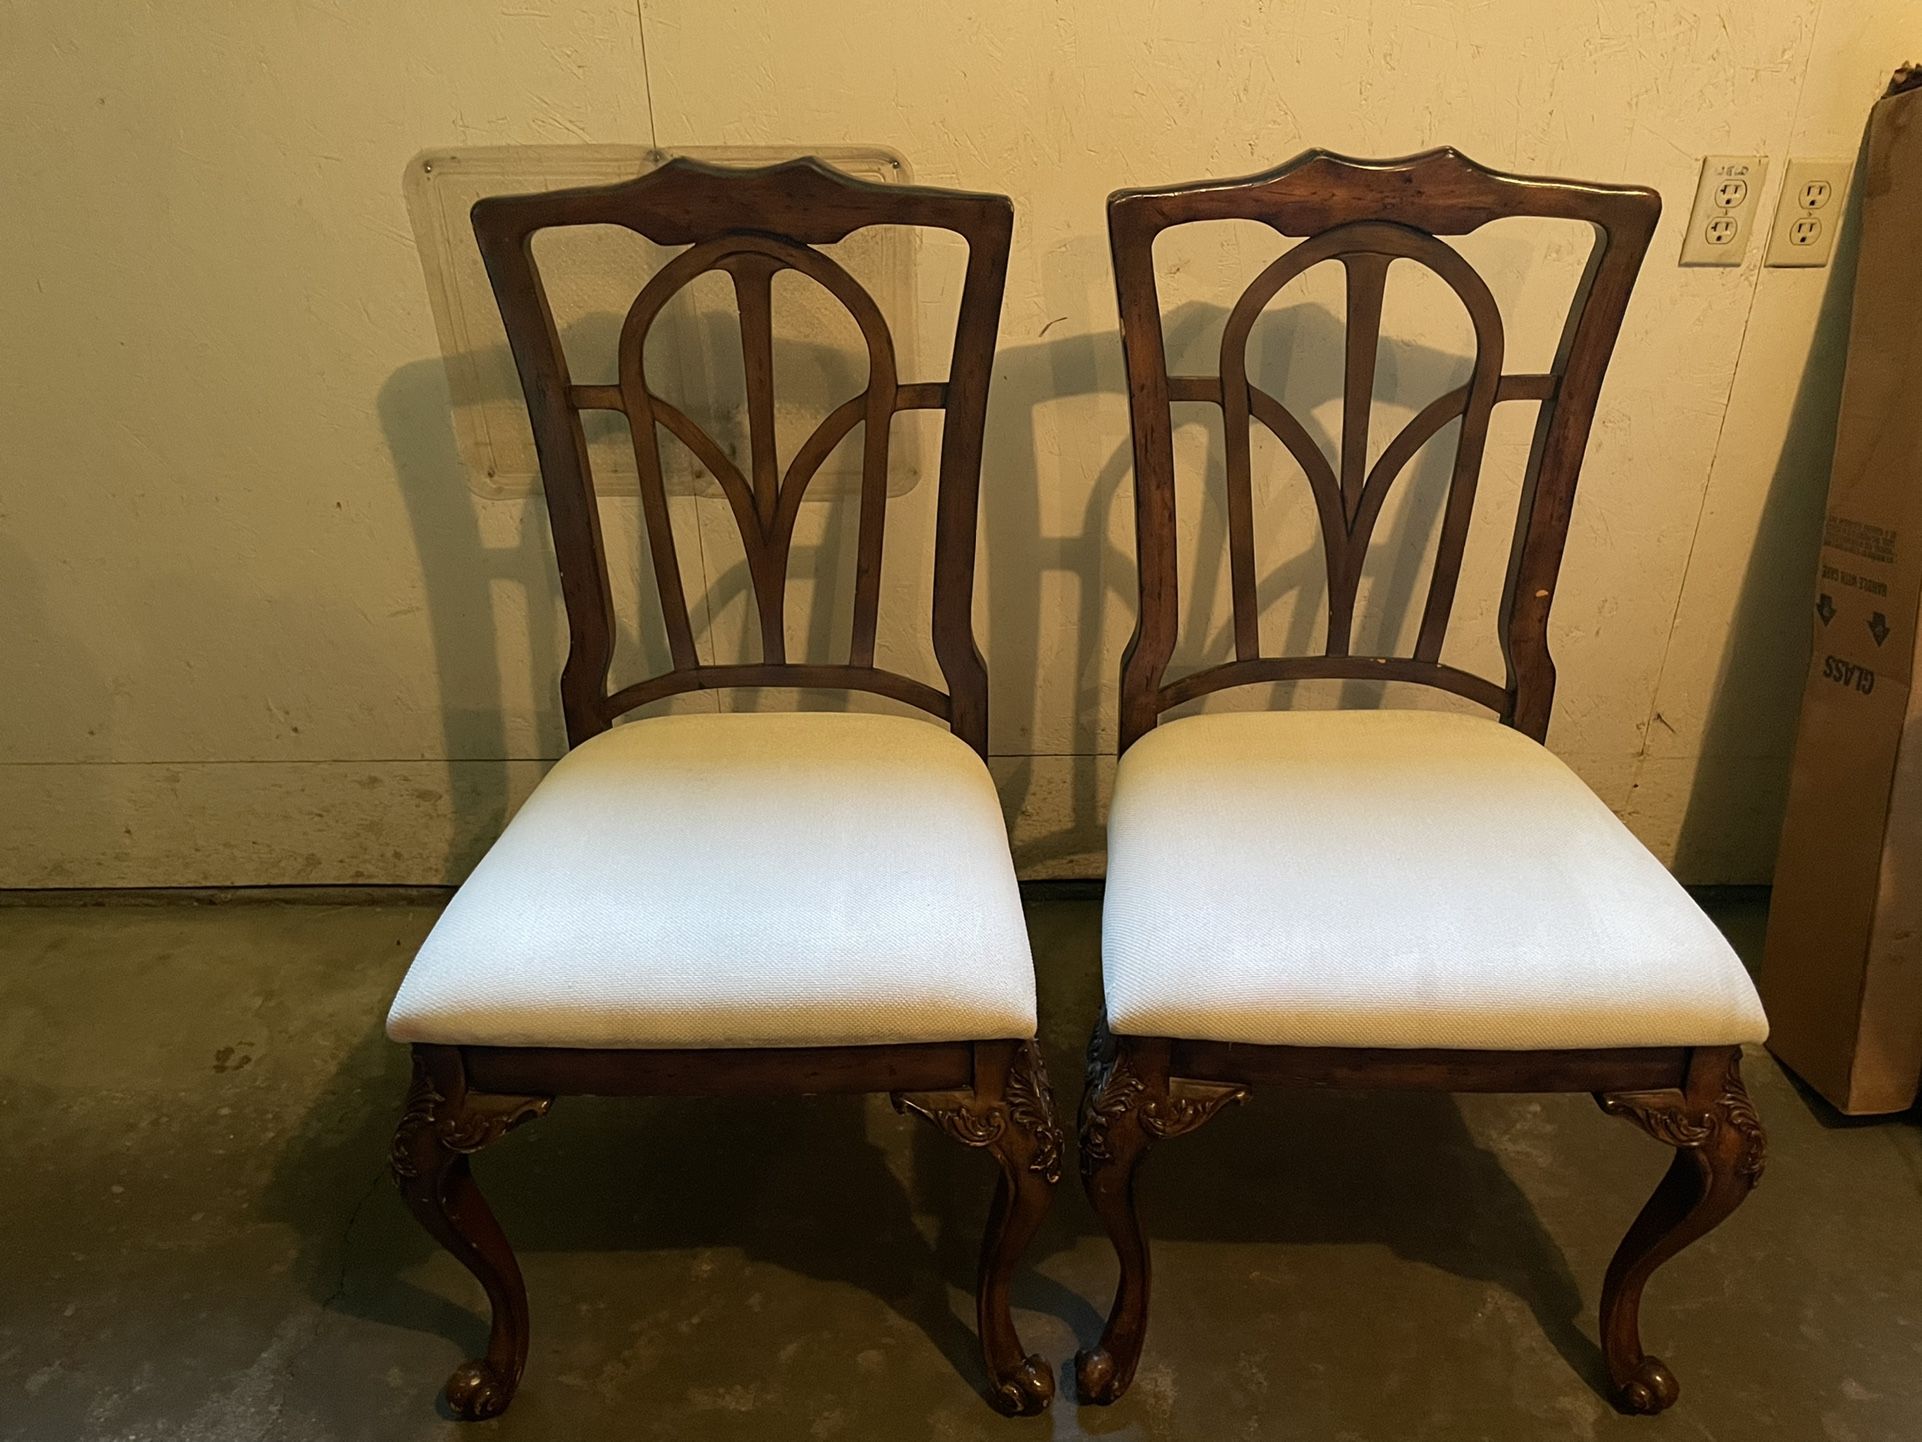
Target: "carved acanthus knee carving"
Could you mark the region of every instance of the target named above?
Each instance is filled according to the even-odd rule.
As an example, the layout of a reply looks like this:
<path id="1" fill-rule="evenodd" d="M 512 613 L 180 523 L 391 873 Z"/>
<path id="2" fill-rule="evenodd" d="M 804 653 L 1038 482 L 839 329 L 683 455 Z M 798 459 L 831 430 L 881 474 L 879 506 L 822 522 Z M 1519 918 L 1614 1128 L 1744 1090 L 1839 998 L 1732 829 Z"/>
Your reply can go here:
<path id="1" fill-rule="evenodd" d="M 935 1092 L 893 1093 L 890 1099 L 897 1110 L 923 1117 L 959 1143 L 972 1147 L 991 1147 L 1011 1133 L 1021 1138 L 1027 1155 L 1023 1164 L 1052 1183 L 1058 1181 L 1065 1139 L 1054 1115 L 1051 1093 L 1036 1041 L 1024 1041 L 1014 1053 L 999 1095 L 984 1094 L 973 1089 Z"/>
<path id="2" fill-rule="evenodd" d="M 431 1159 L 422 1155 L 421 1148 L 437 1146 L 455 1154 L 473 1154 L 492 1144 L 510 1129 L 546 1114 L 552 1103 L 552 1097 L 518 1096 L 468 1092 L 460 1077 L 445 1075 L 449 1068 L 435 1066 L 417 1048 L 413 1057 L 413 1076 L 390 1149 L 390 1168 L 401 1183 L 416 1178 L 433 1165 Z"/>
<path id="3" fill-rule="evenodd" d="M 1080 1118 L 1081 1169 L 1085 1181 L 1099 1165 L 1114 1158 L 1111 1131 L 1125 1116 L 1132 1115 L 1145 1133 L 1156 1138 L 1169 1138 L 1195 1131 L 1228 1105 L 1244 1101 L 1248 1090 L 1241 1085 L 1163 1076 L 1151 1082 L 1137 1064 L 1129 1048 L 1117 1045 L 1104 1016 L 1099 1017 L 1087 1051 L 1087 1081 Z"/>
<path id="4" fill-rule="evenodd" d="M 1718 1090 L 1705 1102 L 1690 1099 L 1681 1089 L 1597 1094 L 1596 1101 L 1606 1114 L 1627 1118 L 1657 1140 L 1677 1149 L 1699 1149 L 1716 1142 L 1723 1131 L 1736 1142 L 1732 1173 L 1751 1187 L 1759 1182 L 1766 1166 L 1766 1137 L 1740 1076 L 1739 1057 L 1731 1057 L 1722 1071 Z"/>

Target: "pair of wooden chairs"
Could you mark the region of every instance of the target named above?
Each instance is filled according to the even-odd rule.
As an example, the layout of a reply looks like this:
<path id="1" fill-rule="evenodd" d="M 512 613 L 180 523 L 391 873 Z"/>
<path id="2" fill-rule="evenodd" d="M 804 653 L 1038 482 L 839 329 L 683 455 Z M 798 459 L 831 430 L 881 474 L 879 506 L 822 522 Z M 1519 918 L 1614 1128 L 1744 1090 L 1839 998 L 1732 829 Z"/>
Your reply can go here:
<path id="1" fill-rule="evenodd" d="M 1103 934 L 1105 1013 L 1092 1039 L 1078 1150 L 1086 1189 L 1120 1256 L 1120 1283 L 1105 1333 L 1075 1364 L 1083 1400 L 1111 1402 L 1133 1378 L 1148 1313 L 1148 1248 L 1134 1207 L 1134 1177 L 1151 1142 L 1191 1131 L 1259 1084 L 1585 1092 L 1677 1151 L 1671 1169 L 1623 1242 L 1603 1284 L 1602 1345 L 1620 1406 L 1653 1413 L 1676 1399 L 1674 1377 L 1639 1344 L 1638 1301 L 1652 1269 L 1727 1215 L 1760 1176 L 1764 1138 L 1737 1074 L 1740 1044 L 1762 1040 L 1766 1023 L 1738 959 L 1665 871 L 1543 744 L 1554 683 L 1546 623 L 1597 393 L 1660 203 L 1651 191 L 1501 175 L 1446 150 L 1379 164 L 1312 152 L 1261 177 L 1119 193 L 1108 204 L 1133 423 L 1140 608 L 1125 662 Z M 1005 197 L 861 184 L 811 161 L 741 172 L 678 161 L 620 186 L 480 201 L 473 218 L 532 414 L 571 637 L 561 688 L 570 747 L 447 908 L 410 968 L 387 1024 L 415 1060 L 392 1167 L 416 1217 L 480 1279 L 493 1306 L 489 1346 L 446 1384 L 457 1416 L 489 1417 L 509 1403 L 528 1357 L 528 1303 L 513 1253 L 470 1174 L 469 1158 L 560 1096 L 884 1092 L 1000 1169 L 978 1273 L 978 1321 L 992 1404 L 1008 1414 L 1039 1412 L 1053 1397 L 1053 1369 L 1021 1346 L 1010 1312 L 1009 1279 L 1046 1211 L 1065 1151 L 1037 1044 L 1033 964 L 987 756 L 987 686 L 970 623 L 982 435 L 1013 216 Z M 1234 659 L 1169 680 L 1177 620 L 1173 406 L 1218 406 L 1224 419 Z M 906 409 L 942 410 L 931 635 L 945 690 L 876 665 L 891 421 Z M 1258 639 L 1249 432 L 1258 420 L 1305 473 L 1323 536 L 1329 616 L 1323 655 L 1263 657 Z M 1452 421 L 1460 427 L 1426 604 L 1412 656 L 1355 655 L 1350 642 L 1361 565 L 1386 494 L 1417 449 Z M 966 240 L 968 261 L 947 379 L 905 381 L 875 302 L 819 248 L 875 225 L 937 226 Z M 1517 214 L 1590 222 L 1596 241 L 1547 373 L 1504 373 L 1502 316 L 1485 283 L 1444 238 Z M 547 227 L 613 224 L 682 251 L 642 288 L 622 327 L 615 384 L 572 379 L 533 258 L 532 237 Z M 755 665 L 707 665 L 697 655 L 669 520 L 659 436 L 664 428 L 720 483 L 746 549 L 763 653 Z M 1441 661 L 1492 409 L 1513 399 L 1540 406 L 1499 614 L 1506 679 L 1489 681 Z M 739 304 L 751 460 L 745 470 L 646 379 L 648 328 L 678 289 L 712 269 L 730 275 Z M 799 502 L 824 457 L 862 427 L 852 635 L 845 665 L 788 660 L 782 599 Z M 1230 310 L 1213 374 L 1169 374 L 1153 258 L 1155 238 L 1171 226 L 1229 217 L 1298 238 Z M 1465 305 L 1477 342 L 1470 379 L 1421 410 L 1369 465 L 1368 427 L 1385 276 L 1398 259 L 1435 273 Z M 1293 413 L 1247 378 L 1252 324 L 1291 280 L 1326 260 L 1346 272 L 1347 357 L 1340 455 L 1331 461 Z M 612 689 L 613 608 L 581 411 L 625 412 L 672 665 L 663 675 Z M 782 269 L 813 279 L 848 308 L 868 347 L 868 386 L 828 415 L 782 470 L 775 452 L 770 290 Z M 1164 711 L 1225 687 L 1312 677 L 1416 681 L 1482 704 L 1499 720 L 1418 710 L 1209 714 L 1157 724 Z M 947 723 L 850 713 L 668 715 L 612 726 L 627 711 L 679 693 L 738 685 L 846 688 L 893 698 Z"/>

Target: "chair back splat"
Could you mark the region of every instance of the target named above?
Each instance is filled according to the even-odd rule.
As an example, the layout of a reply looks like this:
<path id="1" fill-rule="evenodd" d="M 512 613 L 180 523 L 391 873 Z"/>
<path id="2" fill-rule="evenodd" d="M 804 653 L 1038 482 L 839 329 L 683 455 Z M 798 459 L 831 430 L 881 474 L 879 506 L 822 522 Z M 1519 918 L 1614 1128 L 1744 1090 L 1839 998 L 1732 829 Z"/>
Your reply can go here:
<path id="1" fill-rule="evenodd" d="M 1477 701 L 1538 741 L 1546 734 L 1555 680 L 1546 627 L 1578 476 L 1601 384 L 1661 204 L 1654 190 L 1515 176 L 1487 170 L 1451 148 L 1374 163 L 1312 150 L 1270 172 L 1242 179 L 1116 192 L 1107 206 L 1132 410 L 1140 618 L 1124 659 L 1119 742 L 1123 751 L 1171 707 L 1225 687 L 1309 678 L 1394 680 L 1432 685 Z M 1217 405 L 1223 413 L 1234 659 L 1165 682 L 1177 635 L 1176 514 L 1171 406 L 1178 401 Z M 1330 614 L 1322 654 L 1270 657 L 1260 655 L 1250 452 L 1251 420 L 1271 430 L 1306 475 L 1321 530 Z M 1430 581 L 1412 657 L 1351 653 L 1355 600 L 1371 536 L 1389 488 L 1427 441 L 1455 419 L 1461 422 Z M 1508 216 L 1580 220 L 1592 224 L 1596 236 L 1547 374 L 1504 374 L 1502 314 L 1481 275 L 1444 239 Z M 1441 662 L 1441 650 L 1458 582 L 1492 409 L 1510 399 L 1540 403 L 1498 614 L 1506 677 L 1500 684 Z M 1228 312 L 1216 374 L 1172 375 L 1168 370 L 1153 257 L 1154 240 L 1169 228 L 1210 220 L 1253 220 L 1300 241 L 1258 275 Z M 1312 266 L 1331 259 L 1343 265 L 1346 285 L 1346 346 L 1339 459 L 1332 463 L 1298 417 L 1247 377 L 1247 346 L 1254 323 L 1281 289 Z M 1476 353 L 1469 379 L 1417 412 L 1369 466 L 1367 451 L 1384 288 L 1389 265 L 1400 258 L 1427 268 L 1459 296 L 1473 326 Z"/>
<path id="2" fill-rule="evenodd" d="M 829 687 L 876 693 L 930 711 L 984 757 L 987 743 L 986 680 L 971 621 L 982 432 L 1012 227 L 1012 207 L 1006 197 L 860 182 L 809 158 L 753 171 L 676 159 L 637 179 L 608 186 L 483 199 L 473 207 L 472 221 L 528 402 L 569 626 L 569 649 L 560 687 L 570 745 L 603 731 L 627 711 L 682 692 L 729 686 Z M 909 408 L 944 411 L 934 540 L 932 642 L 946 690 L 875 665 L 892 416 Z M 944 380 L 909 382 L 898 377 L 893 336 L 874 299 L 820 247 L 881 224 L 943 229 L 966 241 L 968 258 L 949 372 Z M 574 384 L 532 250 L 533 236 L 546 228 L 598 225 L 622 226 L 662 246 L 687 247 L 642 286 L 620 329 L 617 384 Z M 704 665 L 698 658 L 670 522 L 659 433 L 664 427 L 719 483 L 743 541 L 760 631 L 761 660 L 747 665 Z M 800 502 L 823 461 L 857 425 L 863 428 L 852 630 L 845 663 L 790 662 L 784 641 L 784 603 L 790 549 Z M 643 360 L 648 329 L 675 294 L 699 276 L 718 269 L 732 279 L 739 312 L 750 458 L 746 474 L 696 421 L 651 389 Z M 643 522 L 672 663 L 664 673 L 609 691 L 615 632 L 608 572 L 581 411 L 621 411 L 632 433 Z M 867 385 L 824 417 L 782 472 L 776 454 L 771 292 L 774 275 L 789 268 L 815 281 L 846 308 L 860 329 L 868 359 Z"/>

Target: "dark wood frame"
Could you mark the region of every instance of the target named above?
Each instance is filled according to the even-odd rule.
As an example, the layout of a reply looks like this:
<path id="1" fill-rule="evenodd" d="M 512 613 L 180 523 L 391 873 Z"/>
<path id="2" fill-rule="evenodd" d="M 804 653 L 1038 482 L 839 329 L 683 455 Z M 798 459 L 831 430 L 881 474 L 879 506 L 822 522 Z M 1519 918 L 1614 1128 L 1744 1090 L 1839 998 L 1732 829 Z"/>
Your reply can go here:
<path id="1" fill-rule="evenodd" d="M 1006 197 L 861 183 L 811 159 L 758 170 L 730 170 L 679 159 L 621 185 L 480 200 L 472 219 L 528 400 L 570 628 L 561 695 L 570 744 L 580 744 L 629 710 L 681 692 L 725 686 L 833 687 L 875 692 L 929 711 L 986 758 L 986 676 L 970 625 L 981 442 L 1012 223 Z M 1063 1148 L 1039 1051 L 1033 1039 L 987 1038 L 966 1042 L 783 1049 L 631 1050 L 415 1045 L 412 1080 L 392 1149 L 392 1170 L 413 1213 L 484 1285 L 493 1314 L 487 1352 L 454 1371 L 444 1396 L 458 1418 L 493 1417 L 510 1403 L 528 1357 L 528 1309 L 515 1257 L 470 1173 L 469 1157 L 567 1095 L 772 1095 L 881 1092 L 966 1146 L 988 1150 L 1000 1168 L 977 1278 L 979 1331 L 993 1406 L 1009 1415 L 1041 1412 L 1054 1394 L 1053 1369 L 1022 1348 L 1010 1315 L 1010 1277 L 1050 1203 Z M 890 421 L 898 409 L 944 410 L 934 557 L 933 642 L 947 691 L 874 666 Z M 742 533 L 761 625 L 762 661 L 740 666 L 703 666 L 696 654 L 670 526 L 657 429 L 674 433 L 718 480 Z M 873 225 L 936 227 L 960 234 L 969 250 L 950 371 L 945 382 L 900 383 L 889 329 L 869 295 L 816 247 Z M 864 431 L 853 633 L 846 665 L 795 664 L 785 658 L 782 617 L 789 544 L 799 499 L 828 452 L 859 423 Z M 679 287 L 712 268 L 731 273 L 740 307 L 752 461 L 745 477 L 715 441 L 646 384 L 642 348 L 648 326 Z M 573 383 L 531 249 L 535 233 L 555 226 L 618 224 L 681 251 L 642 287 L 623 327 L 617 385 Z M 580 410 L 620 409 L 632 422 L 644 518 L 673 665 L 662 675 L 609 691 L 614 628 L 606 563 Z M 810 275 L 850 309 L 868 345 L 868 386 L 831 413 L 780 475 L 774 449 L 770 283 L 783 267 Z"/>
<path id="2" fill-rule="evenodd" d="M 1013 219 L 1006 196 L 861 182 L 811 158 L 745 171 L 676 158 L 632 182 L 530 195 L 484 198 L 473 207 L 474 228 L 527 398 L 569 626 L 569 649 L 560 684 L 569 743 L 578 745 L 632 709 L 688 691 L 747 686 L 852 689 L 886 696 L 936 715 L 985 758 L 987 675 L 971 629 L 981 448 Z M 887 495 L 889 424 L 896 411 L 943 411 L 934 550 L 932 641 L 947 691 L 874 665 Z M 846 664 L 788 662 L 782 626 L 789 545 L 799 504 L 822 462 L 857 424 L 864 427 L 853 632 Z M 539 230 L 589 225 L 623 226 L 662 246 L 688 246 L 641 289 L 622 328 L 616 384 L 574 384 L 530 244 Z M 730 666 L 703 665 L 697 655 L 669 515 L 658 434 L 664 428 L 686 447 L 719 484 L 743 538 L 759 622 L 762 661 Z M 891 332 L 869 294 L 819 247 L 873 225 L 947 230 L 966 241 L 968 257 L 947 380 L 913 383 L 899 380 Z M 647 330 L 670 298 L 697 276 L 716 269 L 731 275 L 740 306 L 751 459 L 747 476 L 690 417 L 649 388 L 642 359 Z M 632 429 L 642 515 L 672 662 L 666 673 L 609 691 L 615 634 L 611 591 L 580 411 L 621 411 Z M 851 312 L 869 351 L 869 385 L 825 417 L 782 473 L 775 450 L 770 296 L 772 277 L 791 268 L 820 283 Z"/>
<path id="3" fill-rule="evenodd" d="M 1356 161 L 1317 151 L 1250 178 L 1115 193 L 1108 214 L 1131 402 L 1139 569 L 1139 621 L 1123 662 L 1120 748 L 1125 751 L 1171 707 L 1226 686 L 1316 677 L 1385 679 L 1431 685 L 1477 701 L 1535 740 L 1545 738 L 1555 681 L 1546 628 L 1580 466 L 1604 373 L 1661 204 L 1652 190 L 1503 175 L 1446 148 L 1391 162 Z M 1637 1323 L 1642 1290 L 1652 1270 L 1728 1215 L 1761 1176 L 1765 1136 L 1740 1082 L 1738 1047 L 1507 1052 L 1279 1047 L 1113 1034 L 1100 1020 L 1090 1044 L 1080 1131 L 1083 1184 L 1120 1257 L 1120 1284 L 1101 1340 L 1076 1358 L 1081 1400 L 1110 1403 L 1131 1384 L 1146 1331 L 1150 1258 L 1135 1206 L 1134 1177 L 1151 1141 L 1192 1131 L 1257 1085 L 1480 1091 L 1583 1091 L 1677 1150 L 1669 1171 L 1621 1244 L 1605 1280 L 1601 1306 L 1602 1346 L 1617 1405 L 1632 1412 L 1659 1412 L 1677 1399 L 1674 1375 L 1641 1347 Z M 1164 683 L 1177 632 L 1176 529 L 1171 403 L 1218 404 L 1224 413 L 1235 660 Z M 1302 465 L 1322 524 L 1331 618 L 1323 655 L 1263 658 L 1258 642 L 1248 438 L 1251 419 L 1267 425 Z M 1352 609 L 1363 556 L 1385 492 L 1423 443 L 1456 417 L 1462 424 L 1434 569 L 1413 657 L 1351 655 Z M 1501 315 L 1485 284 L 1444 240 L 1509 215 L 1581 220 L 1596 238 L 1548 374 L 1503 375 Z M 1348 323 L 1341 459 L 1332 465 L 1295 416 L 1248 381 L 1243 356 L 1252 322 L 1286 282 L 1320 260 L 1340 261 L 1347 275 Z M 1499 684 L 1440 662 L 1492 407 L 1514 398 L 1540 402 L 1499 616 L 1507 677 Z M 1172 376 L 1167 369 L 1153 259 L 1154 239 L 1171 226 L 1224 218 L 1256 220 L 1300 241 L 1260 274 L 1228 315 L 1219 375 Z M 1461 297 L 1475 329 L 1478 350 L 1469 382 L 1428 405 L 1366 466 L 1367 438 L 1385 273 L 1395 258 L 1427 265 Z"/>

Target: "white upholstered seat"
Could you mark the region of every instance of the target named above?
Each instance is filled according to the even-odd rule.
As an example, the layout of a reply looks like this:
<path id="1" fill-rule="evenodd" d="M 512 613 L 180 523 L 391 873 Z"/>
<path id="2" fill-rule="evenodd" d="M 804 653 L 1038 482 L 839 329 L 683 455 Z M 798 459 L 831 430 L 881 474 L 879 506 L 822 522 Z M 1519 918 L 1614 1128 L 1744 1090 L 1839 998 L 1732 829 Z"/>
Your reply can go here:
<path id="1" fill-rule="evenodd" d="M 664 716 L 621 725 L 576 747 L 551 770 L 459 891 L 416 956 L 390 1012 L 388 1035 L 403 1042 L 586 1047 L 771 1047 L 1027 1038 L 1035 1032 L 1034 974 L 1002 816 L 990 776 L 978 755 L 937 723 L 842 712 Z"/>
<path id="2" fill-rule="evenodd" d="M 1536 742 L 1490 719 L 1408 710 L 1212 714 L 1164 723 L 1132 746 L 1120 761 L 1111 811 L 1103 935 L 1106 1006 L 1115 1033 L 1279 1045 L 1522 1050 L 1751 1043 L 1765 1039 L 1767 1020 L 1741 961 L 1677 883 L 1572 771 Z"/>

